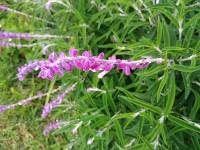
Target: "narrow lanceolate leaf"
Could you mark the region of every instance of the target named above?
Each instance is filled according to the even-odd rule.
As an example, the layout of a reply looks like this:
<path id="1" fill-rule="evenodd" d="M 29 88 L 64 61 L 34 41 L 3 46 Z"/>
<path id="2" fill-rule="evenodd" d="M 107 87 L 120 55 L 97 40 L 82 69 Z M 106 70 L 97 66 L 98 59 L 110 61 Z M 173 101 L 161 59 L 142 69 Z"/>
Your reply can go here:
<path id="1" fill-rule="evenodd" d="M 151 76 L 160 72 L 164 70 L 165 68 L 165 66 L 164 65 L 161 65 L 157 66 L 155 68 L 151 69 L 152 68 L 148 69 L 144 70 L 145 71 L 141 71 L 137 73 L 135 73 L 139 76 Z"/>
<path id="2" fill-rule="evenodd" d="M 190 66 L 186 66 L 182 65 L 174 64 L 172 68 L 175 70 L 183 72 L 194 72 L 200 70 L 200 66 L 194 66 L 196 67 Z"/>
<path id="3" fill-rule="evenodd" d="M 170 34 L 168 29 L 168 25 L 165 23 L 163 23 L 163 34 L 164 46 L 166 47 L 170 46 Z"/>
<path id="4" fill-rule="evenodd" d="M 200 108 L 200 96 L 199 92 L 198 92 L 194 90 L 193 91 L 195 97 L 195 101 L 190 113 L 190 115 L 189 115 L 192 120 L 193 120 L 197 117 L 197 113 Z"/>
<path id="5" fill-rule="evenodd" d="M 192 137 L 192 142 L 195 149 L 195 150 L 199 150 L 200 149 L 200 145 L 198 137 L 198 133 L 197 135 L 196 133 L 194 137 Z"/>
<path id="6" fill-rule="evenodd" d="M 122 128 L 118 120 L 115 120 L 114 123 L 115 127 L 118 140 L 118 143 L 120 143 L 120 145 L 124 145 L 124 141 L 123 132 Z"/>
<path id="7" fill-rule="evenodd" d="M 185 24 L 184 29 L 189 28 L 195 24 L 199 19 L 200 21 L 200 13 L 198 13 L 195 15 Z"/>
<path id="8" fill-rule="evenodd" d="M 174 72 L 171 72 L 168 84 L 169 88 L 168 86 L 168 91 L 169 91 L 167 96 L 167 100 L 165 109 L 164 114 L 167 115 L 171 113 L 174 103 L 176 94 L 176 88 L 175 77 Z"/>
<path id="9" fill-rule="evenodd" d="M 169 115 L 168 119 L 175 124 L 182 127 L 192 131 L 200 133 L 200 125 L 196 123 L 192 122 L 188 120 L 184 120 L 171 115 Z"/>
<path id="10" fill-rule="evenodd" d="M 184 47 L 188 48 L 190 45 L 191 40 L 195 29 L 196 23 L 195 21 L 195 25 L 194 25 L 191 27 L 189 29 L 186 33 L 185 38 L 183 43 L 183 47 Z"/>
<path id="11" fill-rule="evenodd" d="M 160 6 L 162 7 L 157 6 L 153 8 L 157 13 L 160 13 L 167 17 L 171 22 L 174 26 L 178 28 L 178 23 L 177 19 L 173 16 L 171 12 L 166 9 L 167 8 Z"/>
<path id="12" fill-rule="evenodd" d="M 162 24 L 160 20 L 161 19 L 158 19 L 157 32 L 157 37 L 156 42 L 157 46 L 161 46 L 160 45 L 162 38 Z"/>
<path id="13" fill-rule="evenodd" d="M 162 128 L 162 124 L 157 124 L 154 128 L 147 136 L 147 138 L 151 141 L 155 140 L 155 138 L 159 135 Z"/>
<path id="14" fill-rule="evenodd" d="M 135 97 L 130 97 L 132 98 L 124 96 L 119 96 L 120 99 L 121 97 L 121 99 L 136 105 L 143 108 L 147 109 L 155 113 L 160 114 L 161 114 L 162 111 L 159 107 L 151 105 L 150 103 L 144 102 L 144 100 L 139 99 Z"/>
<path id="15" fill-rule="evenodd" d="M 117 114 L 110 120 L 113 121 L 121 119 L 132 119 L 138 114 L 136 113 L 124 113 L 120 114 Z"/>
<path id="16" fill-rule="evenodd" d="M 161 94 L 162 91 L 167 82 L 168 78 L 168 71 L 166 70 L 164 74 L 162 79 L 158 88 L 157 95 L 157 103 L 159 101 Z"/>
<path id="17" fill-rule="evenodd" d="M 191 73 L 185 73 L 183 72 L 181 73 L 184 85 L 185 91 L 185 99 L 187 99 L 190 93 L 191 88 L 190 81 L 190 77 Z"/>

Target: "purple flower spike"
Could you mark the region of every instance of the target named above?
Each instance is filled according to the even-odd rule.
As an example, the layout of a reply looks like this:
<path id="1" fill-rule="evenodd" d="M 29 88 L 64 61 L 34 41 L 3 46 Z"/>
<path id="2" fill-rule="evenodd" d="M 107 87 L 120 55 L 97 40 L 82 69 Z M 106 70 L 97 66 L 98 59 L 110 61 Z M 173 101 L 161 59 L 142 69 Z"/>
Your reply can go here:
<path id="1" fill-rule="evenodd" d="M 57 107 L 61 104 L 64 99 L 64 98 L 69 92 L 73 91 L 76 85 L 76 83 L 74 84 L 70 87 L 65 90 L 65 92 L 60 95 L 54 100 L 45 105 L 42 112 L 42 118 L 46 118 L 48 115 L 52 110 L 53 109 Z"/>
<path id="2" fill-rule="evenodd" d="M 33 39 L 42 39 L 57 38 L 72 38 L 68 36 L 66 36 L 52 35 L 46 34 L 42 35 L 38 34 L 22 33 L 8 32 L 0 32 L 0 39 L 9 39 L 7 38 L 16 39 L 28 39 L 26 40 Z"/>
<path id="3" fill-rule="evenodd" d="M 17 103 L 5 105 L 0 105 L 0 113 L 2 113 L 7 110 L 10 109 L 14 109 L 18 106 L 24 106 L 30 104 L 33 100 L 37 99 L 41 99 L 43 97 L 54 93 L 60 90 L 62 88 L 60 87 L 56 89 L 55 89 L 50 92 L 46 93 L 40 93 L 32 97 L 29 97 L 25 99 L 23 99 L 17 102 Z"/>
<path id="4" fill-rule="evenodd" d="M 38 65 L 38 61 L 34 61 L 36 62 L 31 62 L 19 68 L 18 67 L 18 72 L 17 76 L 20 81 L 23 80 L 24 80 L 25 76 L 30 73 L 34 70 L 36 69 L 39 64 Z"/>
<path id="5" fill-rule="evenodd" d="M 42 118 L 46 118 L 53 108 L 54 108 L 58 107 L 59 103 L 60 105 L 64 99 L 65 94 L 64 93 L 60 95 L 59 95 L 56 100 L 54 100 L 44 106 L 42 113 Z"/>
<path id="6" fill-rule="evenodd" d="M 31 64 L 26 65 L 22 67 L 18 70 L 18 79 L 23 80 L 26 74 L 30 73 L 32 71 L 36 68 L 39 70 L 39 75 L 37 76 L 43 79 L 47 79 L 52 80 L 53 78 L 56 74 L 61 77 L 64 75 L 64 70 L 70 72 L 75 68 L 79 69 L 83 71 L 88 71 L 99 72 L 101 73 L 97 76 L 100 78 L 105 77 L 103 76 L 112 70 L 112 69 L 116 67 L 118 69 L 122 70 L 125 74 L 126 75 L 131 75 L 132 71 L 132 70 L 145 68 L 149 66 L 152 62 L 159 64 L 163 62 L 163 58 L 155 58 L 155 59 L 150 57 L 144 58 L 140 60 L 135 61 L 118 59 L 114 56 L 110 56 L 108 60 L 104 59 L 104 53 L 100 53 L 99 55 L 95 56 L 93 56 L 90 51 L 85 51 L 81 54 L 83 55 L 78 55 L 78 53 L 77 49 L 73 48 L 72 47 L 69 51 L 69 56 L 67 56 L 63 53 L 58 54 L 54 53 L 50 54 L 48 60 L 44 60 L 38 61 L 37 65 Z"/>
<path id="7" fill-rule="evenodd" d="M 57 59 L 58 58 L 56 53 L 54 52 L 50 54 L 48 58 L 49 61 L 51 62 L 55 62 Z"/>
<path id="8" fill-rule="evenodd" d="M 62 123 L 63 122 L 59 122 L 57 119 L 56 121 L 54 121 L 48 124 L 43 131 L 43 135 L 47 136 L 51 131 L 57 129 L 61 127 Z"/>
<path id="9" fill-rule="evenodd" d="M 39 78 L 46 79 L 53 80 L 54 76 L 53 71 L 51 69 L 47 68 L 43 68 L 38 75 Z"/>
<path id="10" fill-rule="evenodd" d="M 0 105 L 0 113 L 2 113 L 7 110 L 10 109 L 14 109 L 16 106 L 16 104 L 11 104 L 9 105 Z"/>

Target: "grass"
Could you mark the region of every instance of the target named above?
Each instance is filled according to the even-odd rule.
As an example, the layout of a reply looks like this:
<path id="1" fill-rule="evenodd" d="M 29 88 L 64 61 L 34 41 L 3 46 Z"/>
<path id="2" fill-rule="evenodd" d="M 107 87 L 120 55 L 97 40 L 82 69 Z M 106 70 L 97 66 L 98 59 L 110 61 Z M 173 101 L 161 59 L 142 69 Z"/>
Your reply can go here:
<path id="1" fill-rule="evenodd" d="M 159 4 L 154 4 L 149 0 L 107 0 L 96 0 L 92 1 L 84 0 L 63 0 L 65 6 L 55 2 L 49 12 L 44 7 L 46 1 L 17 1 L 8 0 L 2 3 L 7 5 L 11 8 L 33 16 L 32 18 L 9 12 L 0 12 L 0 26 L 2 31 L 21 32 L 28 32 L 72 36 L 72 39 L 26 40 L 12 40 L 12 42 L 28 44 L 35 43 L 40 43 L 31 49 L 0 48 L 0 104 L 9 104 L 34 95 L 40 92 L 48 92 L 64 84 L 70 85 L 81 79 L 76 89 L 66 97 L 64 103 L 53 111 L 47 119 L 41 119 L 41 111 L 44 104 L 56 97 L 56 94 L 50 95 L 34 102 L 25 107 L 18 107 L 0 114 L 0 149 L 72 149 L 79 150 L 97 149 L 101 150 L 112 149 L 126 150 L 131 149 L 138 150 L 150 149 L 169 150 L 200 150 L 200 122 L 199 111 L 200 105 L 199 101 L 200 71 L 199 57 L 200 45 L 200 6 L 198 0 L 182 0 L 178 1 L 160 0 Z M 49 51 L 63 51 L 67 54 L 69 47 L 75 47 L 81 51 L 86 49 L 91 50 L 94 55 L 104 52 L 107 57 L 114 55 L 120 58 L 131 59 L 139 59 L 144 56 L 162 57 L 166 61 L 160 65 L 152 64 L 148 68 L 136 71 L 130 76 L 125 76 L 121 71 L 113 70 L 102 79 L 98 79 L 96 73 L 75 70 L 71 73 L 67 73 L 61 78 L 56 77 L 53 81 L 38 79 L 35 73 L 31 74 L 22 82 L 16 79 L 17 68 L 30 60 L 46 58 L 42 53 L 43 44 L 55 44 Z M 49 122 L 56 119 L 71 121 L 70 125 L 54 131 L 47 137 L 43 136 L 42 131 Z M 75 136 L 71 132 L 79 121 L 84 122 Z M 87 87 L 96 87 L 107 92 L 87 92 Z M 88 144 L 88 140 L 94 138 L 92 145 Z M 47 21 L 38 21 L 36 17 L 42 18 Z M 53 21 L 54 25 L 46 23 Z"/>

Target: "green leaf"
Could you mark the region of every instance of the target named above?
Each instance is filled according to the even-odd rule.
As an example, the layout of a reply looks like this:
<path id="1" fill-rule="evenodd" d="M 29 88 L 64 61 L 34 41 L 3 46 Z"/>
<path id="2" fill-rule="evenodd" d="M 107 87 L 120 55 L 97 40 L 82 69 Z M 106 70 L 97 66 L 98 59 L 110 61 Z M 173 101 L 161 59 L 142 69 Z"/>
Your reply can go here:
<path id="1" fill-rule="evenodd" d="M 200 108 L 200 96 L 199 92 L 195 91 L 197 90 L 192 90 L 194 94 L 195 98 L 195 101 L 190 113 L 190 115 L 189 115 L 192 120 L 193 120 L 198 116 L 196 116 L 198 111 Z"/>
<path id="2" fill-rule="evenodd" d="M 158 88 L 157 95 L 157 101 L 158 103 L 161 95 L 161 93 L 164 87 L 167 82 L 168 78 L 168 71 L 166 70 L 164 74 L 162 79 Z"/>
<path id="3" fill-rule="evenodd" d="M 196 125 L 196 123 L 189 121 L 184 120 L 171 115 L 169 115 L 168 118 L 170 121 L 177 125 L 192 131 L 200 133 L 200 125 Z"/>
<path id="4" fill-rule="evenodd" d="M 177 19 L 173 16 L 171 12 L 169 11 L 164 7 L 156 6 L 157 7 L 153 7 L 153 11 L 154 10 L 158 13 L 164 14 L 171 22 L 176 28 L 178 28 L 178 24 Z"/>
<path id="5" fill-rule="evenodd" d="M 161 46 L 160 45 L 162 38 L 162 32 L 163 28 L 162 27 L 162 23 L 160 22 L 160 18 L 158 18 L 158 22 L 157 31 L 157 35 L 156 42 L 157 46 Z"/>
<path id="6" fill-rule="evenodd" d="M 189 30 L 187 32 L 185 36 L 184 41 L 183 41 L 183 47 L 188 48 L 190 46 L 190 42 L 191 42 L 192 37 L 194 33 L 195 27 L 194 27 L 195 25 L 189 28 Z M 196 24 L 196 23 L 195 23 Z"/>
<path id="7" fill-rule="evenodd" d="M 163 52 L 167 52 L 169 54 L 184 54 L 188 52 L 189 51 L 185 48 L 180 47 L 176 46 L 178 47 L 172 46 L 168 47 L 164 47 L 162 50 Z"/>
<path id="8" fill-rule="evenodd" d="M 159 122 L 154 128 L 147 136 L 148 138 L 151 142 L 155 140 L 158 135 L 159 135 L 162 128 L 162 126 Z"/>
<path id="9" fill-rule="evenodd" d="M 166 105 L 164 113 L 166 116 L 171 113 L 174 103 L 176 94 L 176 88 L 175 77 L 174 72 L 171 72 L 170 75 L 168 86 L 169 86 L 168 88 L 169 92 L 168 92 Z"/>
<path id="10" fill-rule="evenodd" d="M 114 115 L 111 119 L 112 121 L 122 119 L 133 119 L 134 118 L 134 114 L 136 113 L 121 113 L 123 114 L 118 114 Z"/>
<path id="11" fill-rule="evenodd" d="M 199 150 L 200 149 L 200 145 L 198 137 L 198 133 L 197 135 L 196 133 L 194 137 L 192 137 L 192 142 L 195 149 L 195 150 Z"/>
<path id="12" fill-rule="evenodd" d="M 115 120 L 114 123 L 115 127 L 118 140 L 118 143 L 120 143 L 120 145 L 124 145 L 125 141 L 124 140 L 123 134 L 124 136 L 123 131 L 120 124 L 118 120 Z"/>
<path id="13" fill-rule="evenodd" d="M 168 28 L 168 25 L 165 23 L 163 23 L 163 37 L 164 43 L 164 47 L 166 47 L 170 46 L 170 36 Z"/>
<path id="14" fill-rule="evenodd" d="M 158 114 L 161 114 L 162 110 L 158 107 L 154 106 L 149 103 L 145 102 L 142 100 L 135 97 L 131 97 L 130 99 L 130 97 L 122 96 L 120 94 L 119 98 L 121 98 L 121 99 L 136 105 L 151 111 Z"/>
<path id="15" fill-rule="evenodd" d="M 191 88 L 190 81 L 190 74 L 192 73 L 187 73 L 181 72 L 181 73 L 183 80 L 185 91 L 185 99 L 187 99 L 190 93 Z"/>
<path id="16" fill-rule="evenodd" d="M 194 66 L 196 67 L 190 66 L 186 66 L 182 65 L 174 64 L 172 68 L 175 70 L 183 72 L 194 72 L 200 70 L 200 66 Z"/>
<path id="17" fill-rule="evenodd" d="M 138 73 L 135 73 L 139 76 L 151 76 L 160 72 L 164 70 L 165 68 L 165 66 L 163 65 L 159 65 L 154 68 L 153 69 L 149 68 L 143 71 L 139 71 Z"/>

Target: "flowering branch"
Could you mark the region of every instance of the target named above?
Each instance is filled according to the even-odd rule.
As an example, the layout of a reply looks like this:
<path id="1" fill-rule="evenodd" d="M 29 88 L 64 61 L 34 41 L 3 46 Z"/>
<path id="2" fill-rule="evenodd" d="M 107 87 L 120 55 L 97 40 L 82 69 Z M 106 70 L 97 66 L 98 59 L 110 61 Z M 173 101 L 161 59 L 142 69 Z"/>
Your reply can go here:
<path id="1" fill-rule="evenodd" d="M 31 48 L 36 45 L 38 44 L 18 44 L 10 42 L 6 42 L 2 41 L 2 43 L 0 40 L 0 47 L 6 47 L 7 48 L 12 47 L 20 49 L 21 48 Z"/>
<path id="2" fill-rule="evenodd" d="M 43 34 L 45 35 L 38 34 L 22 33 L 6 32 L 0 32 L 0 39 L 9 39 L 7 38 L 16 39 L 14 38 L 21 39 L 28 39 L 26 40 L 30 39 L 34 39 L 32 38 L 37 39 L 41 39 L 56 38 L 72 38 L 69 36 L 63 36 L 55 35 Z"/>
<path id="3" fill-rule="evenodd" d="M 24 99 L 17 102 L 17 103 L 5 105 L 0 105 L 0 113 L 5 111 L 9 109 L 14 109 L 18 106 L 24 106 L 32 102 L 33 100 L 38 99 L 39 99 L 50 94 L 52 94 L 60 90 L 62 88 L 60 87 L 58 88 L 51 91 L 52 92 L 45 93 L 41 94 L 43 93 L 39 93 L 38 95 Z"/>
<path id="4" fill-rule="evenodd" d="M 34 70 L 39 70 L 38 78 L 39 77 L 43 79 L 47 79 L 52 80 L 56 74 L 61 77 L 64 75 L 64 70 L 68 72 L 70 72 L 75 68 L 79 69 L 83 71 L 91 71 L 96 72 L 101 71 L 97 77 L 101 78 L 115 67 L 116 67 L 121 70 L 127 75 L 131 75 L 131 70 L 140 69 L 148 67 L 151 63 L 155 62 L 155 63 L 159 64 L 163 62 L 163 58 L 156 58 L 154 59 L 150 57 L 135 61 L 118 59 L 114 56 L 110 56 L 108 60 L 104 59 L 104 53 L 101 53 L 97 56 L 92 56 L 91 52 L 87 51 L 84 51 L 81 56 L 78 56 L 78 52 L 76 49 L 72 48 L 69 51 L 69 56 L 67 56 L 63 53 L 58 54 L 54 53 L 50 53 L 48 60 L 43 60 L 31 62 L 19 68 L 18 69 L 18 73 L 17 75 L 19 80 L 24 80 L 27 74 L 31 73 Z"/>

